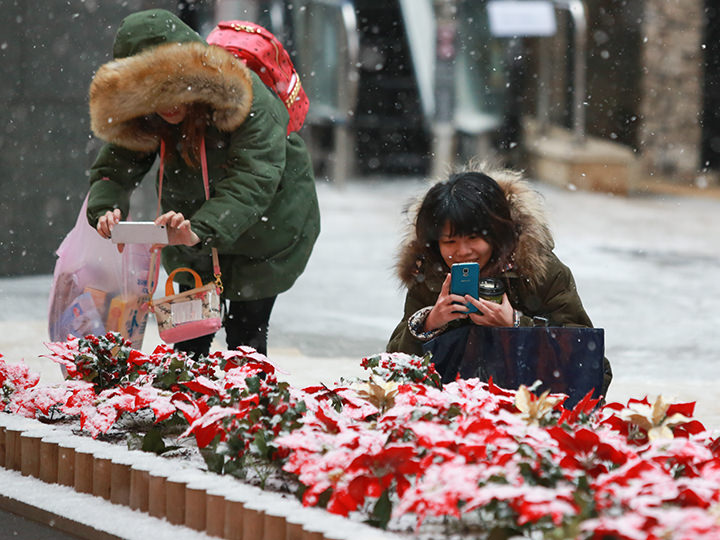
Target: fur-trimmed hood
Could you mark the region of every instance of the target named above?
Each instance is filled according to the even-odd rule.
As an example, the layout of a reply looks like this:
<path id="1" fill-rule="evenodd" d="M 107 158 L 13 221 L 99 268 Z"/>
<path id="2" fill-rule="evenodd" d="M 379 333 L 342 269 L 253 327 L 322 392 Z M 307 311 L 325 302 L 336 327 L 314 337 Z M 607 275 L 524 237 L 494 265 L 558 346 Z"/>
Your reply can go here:
<path id="1" fill-rule="evenodd" d="M 508 169 L 494 168 L 485 164 L 471 164 L 463 170 L 481 171 L 495 180 L 505 192 L 518 236 L 518 243 L 513 257 L 514 265 L 512 271 L 534 283 L 546 275 L 550 255 L 554 247 L 554 242 L 550 232 L 541 196 L 527 181 L 523 180 L 520 172 Z M 425 246 L 419 246 L 414 229 L 415 220 L 422 198 L 409 210 L 412 228 L 401 248 L 396 268 L 399 278 L 408 288 L 420 281 L 441 281 L 447 271 L 443 262 L 436 259 Z"/>
<path id="2" fill-rule="evenodd" d="M 125 22 L 118 33 L 114 49 L 116 59 L 100 67 L 90 86 L 90 114 L 92 131 L 101 139 L 135 151 L 148 152 L 156 150 L 159 144 L 158 136 L 149 129 L 146 118 L 161 109 L 198 102 L 207 103 L 213 110 L 213 122 L 220 131 L 233 131 L 243 123 L 249 114 L 253 100 L 251 75 L 248 68 L 231 54 L 221 48 L 207 44 L 171 13 L 157 10 L 136 14 L 132 25 Z M 118 58 L 118 50 L 130 55 Z M 185 32 L 179 35 L 177 29 L 181 25 Z M 163 14 L 164 19 L 157 16 Z"/>

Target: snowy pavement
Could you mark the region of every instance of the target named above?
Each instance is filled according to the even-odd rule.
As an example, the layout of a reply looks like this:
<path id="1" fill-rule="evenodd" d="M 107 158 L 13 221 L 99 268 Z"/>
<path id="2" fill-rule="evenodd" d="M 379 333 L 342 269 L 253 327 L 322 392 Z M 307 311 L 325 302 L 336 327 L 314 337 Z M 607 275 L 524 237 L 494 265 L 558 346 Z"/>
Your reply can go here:
<path id="1" fill-rule="evenodd" d="M 720 377 L 720 312 L 716 308 L 720 293 L 720 199 L 669 195 L 647 195 L 628 198 L 535 185 L 545 196 L 558 256 L 573 270 L 583 303 L 596 326 L 605 328 L 606 352 L 615 372 L 608 399 L 621 401 L 646 395 L 679 401 L 697 401 L 696 416 L 709 427 L 720 430 L 720 404 L 714 393 Z M 361 374 L 361 357 L 381 351 L 402 313 L 404 294 L 393 274 L 394 257 L 407 225 L 402 209 L 425 190 L 425 182 L 409 179 L 362 179 L 340 186 L 318 182 L 323 229 L 307 269 L 290 291 L 279 296 L 271 321 L 268 356 L 286 372 L 285 378 L 298 385 L 334 382 L 344 376 Z M 23 359 L 48 382 L 61 380 L 58 368 L 40 355 L 45 354 L 47 301 L 51 275 L 0 279 L 0 353 L 10 362 Z M 147 352 L 160 342 L 152 318 L 142 348 Z M 222 347 L 221 335 L 215 345 Z"/>

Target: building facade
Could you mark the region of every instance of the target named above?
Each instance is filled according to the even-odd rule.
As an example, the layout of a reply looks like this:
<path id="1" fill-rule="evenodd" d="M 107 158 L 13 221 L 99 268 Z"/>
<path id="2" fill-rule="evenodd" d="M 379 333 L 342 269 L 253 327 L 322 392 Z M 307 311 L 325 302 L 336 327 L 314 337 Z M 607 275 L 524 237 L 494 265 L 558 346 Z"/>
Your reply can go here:
<path id="1" fill-rule="evenodd" d="M 87 187 L 87 171 L 100 144 L 91 134 L 87 109 L 87 90 L 94 71 L 110 58 L 112 41 L 118 24 L 126 14 L 142 9 L 161 7 L 180 13 L 195 5 L 203 12 L 202 20 L 238 13 L 257 13 L 267 20 L 283 20 L 282 13 L 312 0 L 70 0 L 52 3 L 41 0 L 0 0 L 0 61 L 2 65 L 0 125 L 0 209 L 5 225 L 0 231 L 0 275 L 50 273 L 54 267 L 54 251 L 74 223 Z M 638 158 L 643 183 L 662 180 L 688 184 L 715 183 L 720 164 L 720 15 L 712 0 L 585 0 L 588 24 L 586 124 L 588 134 L 630 148 Z M 553 64 L 550 121 L 570 127 L 571 22 L 560 13 L 553 48 L 557 57 Z M 379 3 L 357 0 L 356 11 L 361 48 L 360 66 L 375 79 L 361 79 L 361 97 L 369 95 L 364 80 L 393 89 L 398 86 L 380 72 L 395 64 L 377 61 L 379 26 L 369 19 Z M 504 116 L 532 115 L 537 103 L 536 75 L 530 62 L 521 78 L 512 77 L 518 107 L 505 109 Z M 417 90 L 408 87 L 411 73 L 408 57 L 402 62 L 403 88 L 398 95 L 406 97 L 386 104 L 393 111 L 418 106 Z M 361 144 L 381 140 L 362 131 L 374 127 L 369 123 L 354 133 L 356 144 L 347 151 L 363 159 Z M 409 146 L 428 157 L 428 145 L 422 140 Z M 429 160 L 407 156 L 406 162 L 422 167 Z M 397 21 L 383 22 L 399 32 L 404 27 L 400 15 Z M 407 2 L 393 0 L 393 12 L 400 13 Z M 402 48 L 391 43 L 382 46 L 395 55 Z M 412 131 L 417 134 L 424 123 L 420 117 Z M 291 51 L 300 37 L 286 41 Z M 515 142 L 507 140 L 499 148 L 512 148 Z M 407 113 L 396 120 L 407 127 Z M 395 145 L 405 153 L 405 147 L 399 139 Z M 503 56 L 494 43 L 494 57 Z M 513 130 L 505 130 L 504 137 L 512 137 Z M 381 154 L 388 145 L 372 150 Z M 326 78 L 339 77 L 337 69 Z M 477 45 L 490 50 L 486 41 Z M 373 169 L 362 165 L 357 171 Z M 471 34 L 482 35 L 476 27 Z"/>
<path id="2" fill-rule="evenodd" d="M 588 68 L 587 129 L 590 134 L 631 147 L 638 157 L 641 182 L 666 181 L 685 184 L 715 182 L 720 161 L 720 122 L 715 111 L 720 103 L 719 58 L 720 46 L 716 45 L 720 20 L 715 7 L 707 0 L 645 0 L 634 2 L 615 0 L 586 0 L 589 28 L 587 63 Z"/>

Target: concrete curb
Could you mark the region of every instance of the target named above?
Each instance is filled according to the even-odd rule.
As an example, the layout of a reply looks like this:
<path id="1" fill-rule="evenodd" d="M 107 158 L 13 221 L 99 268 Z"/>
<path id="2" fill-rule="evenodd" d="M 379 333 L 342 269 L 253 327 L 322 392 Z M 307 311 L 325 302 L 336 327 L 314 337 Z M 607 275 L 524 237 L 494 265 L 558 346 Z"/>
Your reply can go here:
<path id="1" fill-rule="evenodd" d="M 119 505 L 159 520 L 169 526 L 181 526 L 203 535 L 233 540 L 390 540 L 402 537 L 314 508 L 305 508 L 296 499 L 265 491 L 232 478 L 189 467 L 152 454 L 127 450 L 119 446 L 75 435 L 31 419 L 0 413 L 0 467 L 43 482 L 44 489 L 49 489 L 48 483 L 92 497 L 94 504 L 108 503 L 113 509 Z M 0 486 L 0 508 L 52 526 L 81 538 L 127 538 L 123 534 L 79 518 L 62 515 L 37 503 L 22 501 L 6 493 Z"/>

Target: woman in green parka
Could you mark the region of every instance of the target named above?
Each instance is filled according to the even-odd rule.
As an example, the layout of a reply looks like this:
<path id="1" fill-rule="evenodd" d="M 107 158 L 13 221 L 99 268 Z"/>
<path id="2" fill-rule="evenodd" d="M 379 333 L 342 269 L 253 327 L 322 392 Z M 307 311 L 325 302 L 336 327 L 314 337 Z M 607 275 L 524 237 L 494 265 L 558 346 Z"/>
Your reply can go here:
<path id="1" fill-rule="evenodd" d="M 202 38 L 173 14 L 164 10 L 148 10 L 129 15 L 122 23 L 115 38 L 112 61 L 100 67 L 90 86 L 90 113 L 93 132 L 106 142 L 91 168 L 87 218 L 103 237 L 110 238 L 112 227 L 128 215 L 131 191 L 142 181 L 158 157 L 162 140 L 165 150 L 161 203 L 162 213 L 155 223 L 167 226 L 170 245 L 162 249 L 162 261 L 167 271 L 188 266 L 200 274 L 204 283 L 213 280 L 211 247 L 218 250 L 224 288 L 223 298 L 229 302 L 224 323 L 229 349 L 248 344 L 265 354 L 269 316 L 277 295 L 291 287 L 305 267 L 320 229 L 319 211 L 310 157 L 298 133 L 287 133 L 289 117 L 285 105 L 245 64 L 220 47 L 208 46 Z M 213 335 L 175 344 L 177 350 L 207 355 Z M 203 139 L 209 174 L 209 200 L 205 196 L 200 165 Z M 178 275 L 182 290 L 194 286 L 188 273 Z"/>
<path id="2" fill-rule="evenodd" d="M 593 327 L 577 292 L 572 272 L 553 253 L 554 243 L 548 227 L 539 196 L 516 172 L 505 169 L 479 171 L 485 167 L 471 165 L 469 169 L 452 175 L 445 181 L 435 184 L 424 197 L 417 211 L 412 232 L 402 248 L 397 266 L 400 279 L 407 288 L 403 320 L 396 327 L 387 346 L 387 351 L 423 355 L 423 343 L 465 323 L 489 326 L 533 326 L 540 322 L 554 326 Z M 481 277 L 501 278 L 506 290 L 501 303 L 450 293 L 450 268 L 453 263 L 478 262 Z M 612 376 L 609 363 L 605 360 L 602 394 L 606 395 Z M 477 311 L 470 313 L 467 303 L 474 305 Z"/>

